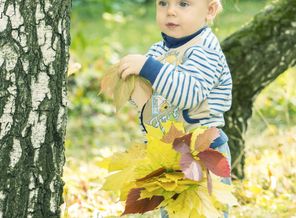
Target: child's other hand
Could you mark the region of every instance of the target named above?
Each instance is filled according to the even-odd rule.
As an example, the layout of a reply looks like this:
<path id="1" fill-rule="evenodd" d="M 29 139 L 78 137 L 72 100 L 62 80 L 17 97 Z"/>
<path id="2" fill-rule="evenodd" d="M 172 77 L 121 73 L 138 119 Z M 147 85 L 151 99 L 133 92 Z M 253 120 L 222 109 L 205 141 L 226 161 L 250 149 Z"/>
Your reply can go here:
<path id="1" fill-rule="evenodd" d="M 135 54 L 133 55 L 128 55 L 124 57 L 120 60 L 119 67 L 119 73 L 122 79 L 126 79 L 128 76 L 133 74 L 138 76 L 143 66 L 147 59 L 148 58 L 144 55 Z"/>

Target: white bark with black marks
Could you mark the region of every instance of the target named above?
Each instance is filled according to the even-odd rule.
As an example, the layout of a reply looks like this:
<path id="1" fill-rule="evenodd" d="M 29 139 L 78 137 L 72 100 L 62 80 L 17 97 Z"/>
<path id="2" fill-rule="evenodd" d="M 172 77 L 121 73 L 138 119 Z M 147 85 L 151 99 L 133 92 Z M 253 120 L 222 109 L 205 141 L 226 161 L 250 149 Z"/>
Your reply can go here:
<path id="1" fill-rule="evenodd" d="M 62 193 L 64 184 L 62 180 L 63 166 L 65 162 L 64 151 L 64 141 L 66 122 L 66 91 L 66 75 L 69 56 L 70 37 L 69 33 L 70 25 L 70 14 L 71 0 L 42 0 L 36 1 L 14 0 L 0 0 L 0 139 L 0 217 L 18 218 L 23 217 L 60 217 L 60 206 L 63 202 Z"/>

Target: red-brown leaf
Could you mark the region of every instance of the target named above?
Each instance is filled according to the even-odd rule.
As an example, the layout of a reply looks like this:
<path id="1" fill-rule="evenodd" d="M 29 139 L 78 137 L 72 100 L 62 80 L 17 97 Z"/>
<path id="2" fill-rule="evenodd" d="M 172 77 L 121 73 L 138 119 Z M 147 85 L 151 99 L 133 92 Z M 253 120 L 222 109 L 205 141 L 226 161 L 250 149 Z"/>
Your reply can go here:
<path id="1" fill-rule="evenodd" d="M 210 148 L 200 153 L 199 152 L 198 156 L 204 165 L 212 172 L 216 175 L 222 177 L 230 177 L 230 167 L 226 157 L 221 153 L 213 149 Z"/>
<path id="2" fill-rule="evenodd" d="M 219 137 L 220 133 L 218 129 L 215 127 L 214 127 L 207 129 L 205 132 L 197 136 L 197 138 L 195 144 L 195 149 L 199 151 L 203 151 L 209 148 L 211 144 L 215 139 Z"/>
<path id="3" fill-rule="evenodd" d="M 176 138 L 173 143 L 173 148 L 177 151 L 181 153 L 189 153 L 190 151 L 190 145 L 192 133 L 190 133 L 182 137 Z"/>
<path id="4" fill-rule="evenodd" d="M 151 199 L 147 198 L 139 200 L 138 200 L 140 197 L 140 192 L 145 188 L 134 188 L 136 189 L 131 189 L 127 197 L 125 209 L 121 216 L 128 214 L 142 213 L 142 214 L 148 211 L 154 210 L 164 199 L 164 197 L 162 196 L 153 196 Z"/>

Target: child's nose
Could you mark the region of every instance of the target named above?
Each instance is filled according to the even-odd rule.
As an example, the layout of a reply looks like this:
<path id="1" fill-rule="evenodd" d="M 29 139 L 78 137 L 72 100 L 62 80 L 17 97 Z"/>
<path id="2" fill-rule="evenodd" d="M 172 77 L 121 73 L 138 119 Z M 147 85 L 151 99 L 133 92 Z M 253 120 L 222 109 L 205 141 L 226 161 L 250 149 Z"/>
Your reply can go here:
<path id="1" fill-rule="evenodd" d="M 171 4 L 171 5 L 168 6 L 167 12 L 168 16 L 175 16 L 176 14 L 176 10 L 175 6 Z"/>

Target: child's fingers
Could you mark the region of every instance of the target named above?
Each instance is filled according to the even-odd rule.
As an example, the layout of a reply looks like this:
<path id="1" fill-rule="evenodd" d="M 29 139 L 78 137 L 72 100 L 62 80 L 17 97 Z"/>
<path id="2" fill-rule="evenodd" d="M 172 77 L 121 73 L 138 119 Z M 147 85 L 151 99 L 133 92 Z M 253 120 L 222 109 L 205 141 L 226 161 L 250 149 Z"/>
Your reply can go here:
<path id="1" fill-rule="evenodd" d="M 129 68 L 129 65 L 126 63 L 120 63 L 119 68 L 119 75 L 121 76 L 124 71 Z"/>
<path id="2" fill-rule="evenodd" d="M 121 77 L 121 78 L 125 80 L 131 73 L 129 69 L 126 69 L 122 72 Z"/>
<path id="3" fill-rule="evenodd" d="M 128 68 L 124 70 L 121 75 L 121 78 L 125 80 L 129 75 L 134 74 L 131 69 L 132 68 Z"/>

